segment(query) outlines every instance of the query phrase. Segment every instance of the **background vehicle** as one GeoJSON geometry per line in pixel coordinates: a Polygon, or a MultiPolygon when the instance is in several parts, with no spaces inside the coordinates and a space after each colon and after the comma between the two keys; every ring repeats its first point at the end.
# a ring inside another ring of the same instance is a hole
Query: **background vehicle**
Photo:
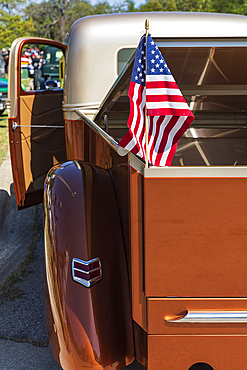
{"type": "Polygon", "coordinates": [[[4,110],[5,110],[8,97],[8,80],[4,78],[0,78],[0,115],[3,114],[4,110]]]}
{"type": "Polygon", "coordinates": [[[44,50],[44,57],[42,65],[42,76],[44,77],[45,81],[49,80],[54,81],[56,81],[57,88],[58,87],[59,77],[59,64],[60,60],[63,56],[63,52],[60,50],[54,47],[48,46],[46,46],[44,50]]]}
{"type": "Polygon", "coordinates": [[[3,57],[0,57],[0,78],[5,78],[5,61],[3,57]]]}
{"type": "Polygon", "coordinates": [[[122,369],[135,358],[148,369],[207,370],[242,369],[246,361],[247,322],[246,245],[246,198],[245,194],[247,175],[246,129],[247,125],[246,101],[247,75],[245,64],[247,56],[247,18],[243,16],[195,13],[159,13],[119,14],[82,18],[72,26],[66,46],[48,40],[21,38],[12,43],[10,59],[9,119],[11,158],[18,209],[44,201],[45,264],[46,290],[46,318],[48,335],[54,355],[64,369],[95,368],[109,368],[122,369]],[[119,147],[117,142],[126,134],[129,105],[127,94],[135,51],[147,17],[150,21],[150,30],[196,118],[192,126],[182,138],[172,166],[168,168],[144,168],[143,161],[119,147]],[[22,89],[19,71],[21,49],[29,42],[46,44],[60,49],[65,55],[65,80],[64,92],[60,89],[27,92],[22,89]]]}

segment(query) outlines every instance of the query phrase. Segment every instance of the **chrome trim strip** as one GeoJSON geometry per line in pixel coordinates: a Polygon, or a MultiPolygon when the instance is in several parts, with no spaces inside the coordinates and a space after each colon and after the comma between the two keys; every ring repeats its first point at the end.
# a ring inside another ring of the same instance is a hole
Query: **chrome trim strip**
{"type": "Polygon", "coordinates": [[[147,178],[207,178],[247,178],[247,166],[225,166],[220,167],[216,166],[192,167],[177,167],[156,167],[144,168],[144,177],[147,178]]]}
{"type": "Polygon", "coordinates": [[[102,279],[102,270],[101,261],[99,257],[86,261],[75,258],[72,259],[72,276],[73,280],[79,283],[88,288],[89,288],[98,281],[102,279]],[[87,280],[84,279],[79,277],[75,276],[75,271],[81,272],[88,275],[93,272],[98,271],[99,271],[100,275],[91,279],[87,280]],[[88,271],[83,270],[83,267],[82,269],[76,268],[74,266],[75,262],[85,266],[89,266],[92,263],[98,262],[99,266],[99,267],[93,269],[88,271]]]}
{"type": "Polygon", "coordinates": [[[129,152],[125,149],[119,146],[115,140],[103,130],[94,122],[87,117],[81,110],[76,110],[75,112],[78,116],[82,118],[85,123],[97,134],[103,138],[108,144],[114,150],[121,156],[124,156],[128,154],[129,152]]]}
{"type": "Polygon", "coordinates": [[[165,317],[165,321],[171,323],[198,323],[202,324],[215,323],[247,323],[247,312],[245,311],[222,311],[214,312],[210,311],[206,312],[200,311],[202,312],[192,312],[194,311],[189,312],[187,311],[185,315],[181,316],[167,316],[165,317]]]}
{"type": "Polygon", "coordinates": [[[80,110],[84,110],[88,111],[89,110],[93,110],[95,113],[95,110],[98,110],[100,105],[100,102],[94,102],[90,103],[83,103],[71,104],[67,104],[63,103],[62,106],[62,110],[65,112],[74,112],[79,109],[80,110]]]}

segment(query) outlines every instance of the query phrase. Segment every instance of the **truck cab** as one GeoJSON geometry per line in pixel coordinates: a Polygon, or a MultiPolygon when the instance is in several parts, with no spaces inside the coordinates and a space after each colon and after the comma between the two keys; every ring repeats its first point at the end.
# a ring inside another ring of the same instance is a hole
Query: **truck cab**
{"type": "Polygon", "coordinates": [[[247,74],[245,66],[247,58],[247,17],[221,14],[153,12],[86,17],[75,22],[70,31],[65,45],[45,39],[20,38],[13,43],[10,55],[9,123],[11,156],[17,206],[21,209],[43,201],[44,207],[46,310],[47,331],[54,355],[63,369],[75,369],[89,367],[100,369],[122,369],[137,359],[139,366],[149,369],[220,370],[242,368],[247,361],[246,351],[247,331],[246,237],[247,133],[247,74]],[[145,167],[142,159],[120,147],[118,143],[127,132],[129,109],[128,89],[136,48],[148,17],[150,24],[150,32],[196,118],[180,140],[171,167],[145,167]],[[64,57],[64,81],[58,88],[25,91],[21,86],[20,59],[22,47],[30,43],[55,47],[64,57]]]}

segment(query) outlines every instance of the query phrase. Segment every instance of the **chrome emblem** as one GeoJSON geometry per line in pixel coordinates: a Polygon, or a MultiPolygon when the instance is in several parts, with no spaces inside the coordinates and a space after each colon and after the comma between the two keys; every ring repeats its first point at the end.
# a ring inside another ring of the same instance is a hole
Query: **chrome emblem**
{"type": "Polygon", "coordinates": [[[94,284],[100,280],[102,279],[102,270],[100,258],[95,258],[88,261],[84,261],[76,258],[73,258],[72,263],[72,276],[73,280],[83,285],[88,288],[89,288],[94,284]]]}

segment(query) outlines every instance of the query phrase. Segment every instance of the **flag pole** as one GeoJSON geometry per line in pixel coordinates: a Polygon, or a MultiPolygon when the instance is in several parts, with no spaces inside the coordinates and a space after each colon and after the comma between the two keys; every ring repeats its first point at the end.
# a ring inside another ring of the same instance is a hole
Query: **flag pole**
{"type": "MultiPolygon", "coordinates": [[[[145,106],[145,138],[146,154],[145,167],[148,168],[148,160],[149,156],[148,143],[148,123],[147,112],[146,103],[145,106]]],[[[146,36],[146,51],[145,53],[146,57],[145,61],[146,59],[145,69],[146,73],[145,75],[147,79],[147,41],[149,26],[149,21],[147,18],[145,22],[146,36]]]]}

